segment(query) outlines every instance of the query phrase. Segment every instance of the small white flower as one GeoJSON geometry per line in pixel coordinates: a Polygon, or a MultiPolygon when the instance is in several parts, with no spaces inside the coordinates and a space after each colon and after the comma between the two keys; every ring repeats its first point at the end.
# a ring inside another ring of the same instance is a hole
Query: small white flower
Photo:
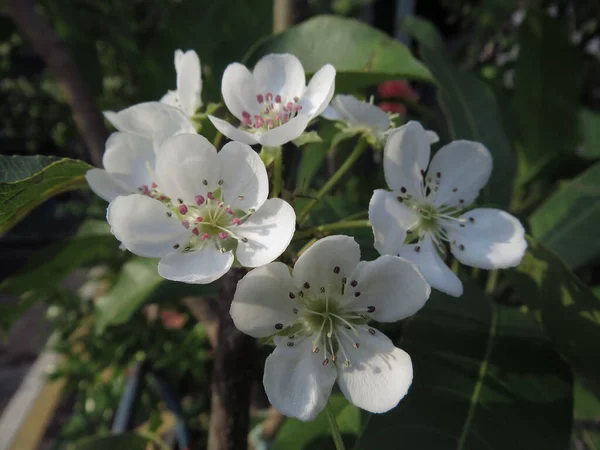
{"type": "Polygon", "coordinates": [[[282,413],[305,421],[314,419],[324,408],[336,380],[345,397],[354,404],[368,411],[380,413],[390,410],[405,396],[412,381],[412,365],[409,355],[394,345],[391,340],[368,324],[370,320],[393,322],[406,318],[420,309],[429,297],[430,288],[414,265],[404,259],[387,255],[370,262],[360,261],[359,245],[349,236],[332,236],[320,240],[299,257],[292,272],[283,263],[275,262],[251,271],[238,284],[230,312],[237,329],[254,337],[274,336],[276,348],[266,361],[263,381],[270,403],[282,413]]]}
{"type": "Polygon", "coordinates": [[[244,65],[238,63],[230,64],[225,70],[222,81],[222,94],[227,108],[241,123],[239,129],[221,119],[211,116],[209,118],[217,129],[230,139],[239,141],[250,145],[259,144],[269,147],[279,146],[299,137],[303,132],[311,119],[321,114],[332,98],[335,88],[335,68],[328,64],[322,67],[312,78],[306,87],[304,68],[298,58],[290,54],[271,54],[262,58],[251,73],[244,65]]]}
{"type": "Polygon", "coordinates": [[[93,192],[107,201],[111,201],[120,195],[125,195],[137,192],[149,193],[156,159],[155,152],[164,139],[178,133],[195,133],[195,129],[184,114],[172,107],[156,102],[149,102],[133,106],[117,113],[109,111],[104,113],[106,117],[119,131],[113,134],[108,138],[103,158],[103,169],[94,168],[86,172],[86,179],[93,192]]]}
{"type": "Polygon", "coordinates": [[[158,151],[152,189],[147,195],[118,196],[108,207],[107,218],[113,233],[131,252],[144,257],[161,258],[157,269],[160,275],[170,280],[202,284],[212,282],[226,273],[234,262],[234,255],[242,266],[255,267],[274,261],[287,247],[295,230],[295,213],[289,204],[278,198],[268,199],[268,179],[265,167],[260,158],[249,146],[238,142],[230,142],[219,152],[200,134],[178,134],[166,140],[158,151]]]}
{"type": "Polygon", "coordinates": [[[180,109],[185,112],[187,116],[192,117],[202,105],[201,96],[202,89],[201,66],[199,58],[195,51],[189,50],[184,53],[181,49],[175,51],[174,61],[177,77],[177,89],[174,91],[170,91],[161,98],[161,102],[180,109]]]}
{"type": "Polygon", "coordinates": [[[373,144],[381,141],[384,137],[386,132],[391,128],[392,124],[390,116],[383,110],[371,103],[361,101],[351,95],[337,95],[328,107],[323,111],[322,116],[329,120],[341,121],[345,124],[348,130],[365,135],[368,139],[370,137],[373,144]]]}
{"type": "Polygon", "coordinates": [[[444,242],[448,243],[455,258],[464,264],[488,270],[518,266],[527,246],[522,225],[515,217],[501,210],[486,208],[477,208],[466,212],[462,210],[472,204],[489,179],[492,169],[492,158],[488,150],[480,143],[462,140],[452,142],[439,150],[429,164],[430,152],[430,142],[426,132],[419,123],[411,121],[390,134],[384,150],[384,171],[387,183],[393,191],[376,190],[370,202],[369,215],[375,238],[375,248],[382,254],[398,255],[415,263],[432,287],[454,296],[462,296],[463,289],[460,280],[446,265],[440,255],[445,256],[444,242]]]}

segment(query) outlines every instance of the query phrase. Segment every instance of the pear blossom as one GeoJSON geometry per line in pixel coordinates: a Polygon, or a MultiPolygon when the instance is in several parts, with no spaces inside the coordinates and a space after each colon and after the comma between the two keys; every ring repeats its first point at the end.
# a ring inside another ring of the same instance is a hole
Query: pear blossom
{"type": "Polygon", "coordinates": [[[360,261],[360,248],[352,237],[336,235],[319,240],[298,258],[292,273],[284,263],[274,262],[249,272],[238,284],[231,307],[230,313],[236,327],[248,335],[259,338],[274,335],[275,350],[266,360],[263,383],[271,404],[282,413],[306,421],[314,419],[324,408],[336,381],[345,397],[354,404],[368,411],[380,413],[390,410],[405,396],[412,382],[412,363],[408,354],[395,346],[389,338],[368,324],[370,320],[394,322],[414,314],[424,305],[431,289],[413,264],[402,258],[386,255],[370,262],[360,261]]]}
{"type": "Polygon", "coordinates": [[[230,64],[225,70],[222,81],[222,93],[226,107],[240,122],[240,128],[236,127],[223,120],[212,116],[208,116],[216,128],[227,137],[250,145],[259,144],[268,147],[280,146],[299,137],[304,131],[311,119],[320,115],[330,102],[335,89],[335,68],[328,63],[313,75],[308,85],[306,85],[304,68],[298,58],[290,54],[270,54],[259,60],[251,73],[244,65],[237,63],[230,64]]]}
{"type": "Polygon", "coordinates": [[[209,283],[219,278],[229,270],[235,259],[243,266],[256,267],[274,261],[287,247],[295,230],[295,213],[289,204],[278,198],[267,199],[269,183],[265,167],[257,153],[248,146],[238,142],[230,142],[218,152],[202,135],[182,133],[168,138],[158,150],[150,192],[117,197],[108,206],[107,217],[112,232],[127,249],[140,256],[160,259],[157,270],[161,276],[170,280],[199,284],[209,283]]]}
{"type": "Polygon", "coordinates": [[[390,133],[384,151],[384,172],[387,183],[392,191],[376,190],[370,200],[369,215],[375,238],[375,248],[382,254],[398,255],[415,263],[431,286],[452,296],[461,296],[463,291],[462,283],[443,261],[448,243],[451,252],[457,260],[466,265],[490,270],[517,266],[522,259],[527,246],[524,229],[518,219],[501,210],[489,208],[466,209],[472,204],[489,179],[492,169],[492,158],[490,153],[481,143],[463,140],[454,141],[440,149],[429,163],[430,153],[430,141],[427,133],[418,122],[412,121],[390,133]]]}
{"type": "Polygon", "coordinates": [[[176,81],[177,90],[170,91],[161,98],[161,102],[180,109],[188,116],[192,117],[202,105],[201,95],[202,89],[201,66],[199,58],[197,54],[194,50],[183,51],[179,49],[175,51],[174,62],[177,76],[176,81]]]}
{"type": "Polygon", "coordinates": [[[185,115],[175,108],[156,102],[149,102],[136,105],[117,113],[109,111],[105,112],[106,117],[119,131],[112,134],[107,140],[103,157],[103,169],[94,168],[86,172],[86,179],[93,192],[107,201],[111,201],[120,195],[125,195],[138,192],[148,194],[151,186],[156,157],[155,150],[165,138],[181,132],[194,133],[194,128],[185,115]]]}

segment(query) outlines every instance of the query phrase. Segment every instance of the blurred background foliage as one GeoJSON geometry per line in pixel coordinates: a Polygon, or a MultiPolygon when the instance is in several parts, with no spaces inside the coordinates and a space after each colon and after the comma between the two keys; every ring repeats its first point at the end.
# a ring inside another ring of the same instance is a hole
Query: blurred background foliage
{"type": "MultiPolygon", "coordinates": [[[[338,84],[399,113],[398,123],[415,118],[440,134],[442,143],[459,138],[483,141],[494,154],[494,174],[480,201],[505,207],[522,219],[534,240],[522,267],[501,278],[492,292],[481,288],[489,277],[481,271],[460,273],[473,281],[460,301],[436,293],[422,312],[400,329],[385,330],[411,353],[418,373],[410,395],[392,414],[370,418],[336,395],[333,405],[345,437],[359,448],[395,449],[401,432],[406,448],[457,448],[600,449],[600,350],[600,163],[600,6],[597,1],[417,0],[414,15],[398,24],[396,2],[380,0],[308,0],[295,2],[296,28],[272,38],[273,4],[264,0],[42,0],[36,5],[74,56],[101,110],[118,110],[137,102],[159,99],[174,83],[173,50],[194,48],[202,61],[204,103],[220,101],[220,77],[228,62],[251,61],[272,50],[297,53],[309,71],[333,59],[339,68],[338,84]],[[410,78],[415,97],[385,98],[377,91],[377,82],[410,78]],[[335,52],[327,42],[359,36],[348,48],[335,52]],[[405,48],[379,33],[401,38],[421,63],[412,58],[405,48]],[[381,31],[353,22],[344,26],[341,17],[356,18],[381,31]],[[491,374],[483,383],[479,372],[484,360],[491,374]],[[371,65],[372,52],[378,55],[376,67],[371,65]]],[[[211,349],[206,331],[182,297],[214,297],[217,286],[182,286],[158,278],[154,263],[120,251],[104,220],[105,203],[83,189],[51,198],[2,236],[1,293],[9,299],[0,303],[0,323],[5,331],[34,303],[44,301],[53,332],[52,347],[64,357],[50,376],[67,380],[62,408],[68,411],[55,436],[55,448],[66,448],[83,437],[109,432],[129,375],[135,362],[150,361],[181,395],[184,408],[179,420],[192,430],[195,443],[205,440],[210,401],[211,349]],[[65,279],[78,279],[78,290],[66,288],[65,279]]],[[[60,88],[8,17],[0,16],[0,148],[3,155],[49,155],[90,161],[60,88]]],[[[365,210],[373,190],[384,186],[379,152],[364,154],[351,177],[313,211],[308,227],[352,217],[366,218],[365,210]]],[[[286,187],[298,210],[349,154],[355,141],[349,137],[331,150],[326,143],[311,143],[287,157],[286,187]]],[[[273,448],[332,448],[324,416],[311,425],[288,420],[273,448]]],[[[165,405],[152,383],[142,394],[134,421],[152,433],[163,428],[165,405]]],[[[353,231],[366,259],[376,258],[370,229],[353,231]]],[[[0,165],[1,197],[12,188],[5,159],[0,165]]],[[[318,133],[328,141],[338,131],[329,123],[318,123],[318,133]]],[[[252,404],[258,412],[266,403],[259,387],[252,404]]],[[[88,166],[69,167],[81,175],[88,166]]],[[[293,251],[303,247],[307,240],[294,243],[293,251]]]]}

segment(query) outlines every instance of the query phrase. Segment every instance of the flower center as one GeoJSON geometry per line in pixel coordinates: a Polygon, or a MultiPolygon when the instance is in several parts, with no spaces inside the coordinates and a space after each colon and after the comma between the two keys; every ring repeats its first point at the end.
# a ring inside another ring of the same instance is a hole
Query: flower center
{"type": "MultiPolygon", "coordinates": [[[[281,333],[289,337],[288,346],[294,346],[294,338],[312,339],[312,352],[316,354],[322,352],[324,358],[322,362],[323,366],[337,361],[340,354],[343,358],[345,368],[351,366],[352,352],[360,348],[359,335],[359,329],[367,329],[373,336],[377,331],[365,325],[370,319],[370,315],[377,309],[373,306],[363,307],[347,307],[344,298],[344,294],[347,289],[352,289],[354,297],[359,297],[358,283],[355,279],[347,283],[347,279],[340,277],[339,284],[327,287],[319,287],[311,286],[309,282],[305,282],[302,289],[296,294],[290,291],[289,295],[291,299],[299,298],[303,307],[301,311],[294,307],[293,311],[300,316],[294,323],[281,333]]],[[[335,274],[339,274],[339,266],[335,266],[333,270],[335,274]]],[[[276,324],[275,328],[279,330],[283,328],[282,324],[276,324]]]]}
{"type": "Polygon", "coordinates": [[[294,97],[292,101],[283,98],[278,94],[274,96],[271,92],[264,94],[257,94],[256,99],[258,105],[258,109],[262,112],[258,115],[252,115],[247,111],[242,112],[243,119],[242,120],[243,125],[250,131],[266,131],[284,124],[296,116],[302,109],[298,97],[294,97]]]}
{"type": "MultiPolygon", "coordinates": [[[[185,229],[190,230],[190,238],[183,246],[178,243],[172,245],[174,249],[186,253],[201,249],[208,245],[215,245],[221,253],[234,249],[239,241],[248,242],[247,238],[239,237],[234,230],[248,219],[255,210],[251,208],[247,211],[227,205],[223,201],[223,180],[219,180],[217,188],[207,193],[206,197],[202,195],[196,195],[193,203],[186,203],[181,199],[171,199],[160,191],[156,183],[152,183],[151,188],[143,186],[139,189],[141,193],[161,201],[167,208],[166,216],[177,218],[185,229]]],[[[244,197],[241,194],[238,199],[243,201],[244,197]]],[[[207,180],[203,180],[204,185],[208,184],[207,180]]]]}

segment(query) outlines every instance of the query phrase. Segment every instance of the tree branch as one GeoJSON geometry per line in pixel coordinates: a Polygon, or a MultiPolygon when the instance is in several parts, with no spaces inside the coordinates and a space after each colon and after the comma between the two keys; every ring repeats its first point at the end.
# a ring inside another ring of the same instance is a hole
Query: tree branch
{"type": "Polygon", "coordinates": [[[64,94],[67,102],[71,108],[74,120],[82,137],[87,145],[91,160],[96,165],[101,167],[105,142],[108,136],[108,131],[105,126],[103,117],[87,84],[66,47],[56,34],[46,19],[35,10],[34,0],[6,0],[5,11],[12,19],[19,30],[29,41],[34,49],[43,60],[49,70],[56,79],[64,94]]]}

